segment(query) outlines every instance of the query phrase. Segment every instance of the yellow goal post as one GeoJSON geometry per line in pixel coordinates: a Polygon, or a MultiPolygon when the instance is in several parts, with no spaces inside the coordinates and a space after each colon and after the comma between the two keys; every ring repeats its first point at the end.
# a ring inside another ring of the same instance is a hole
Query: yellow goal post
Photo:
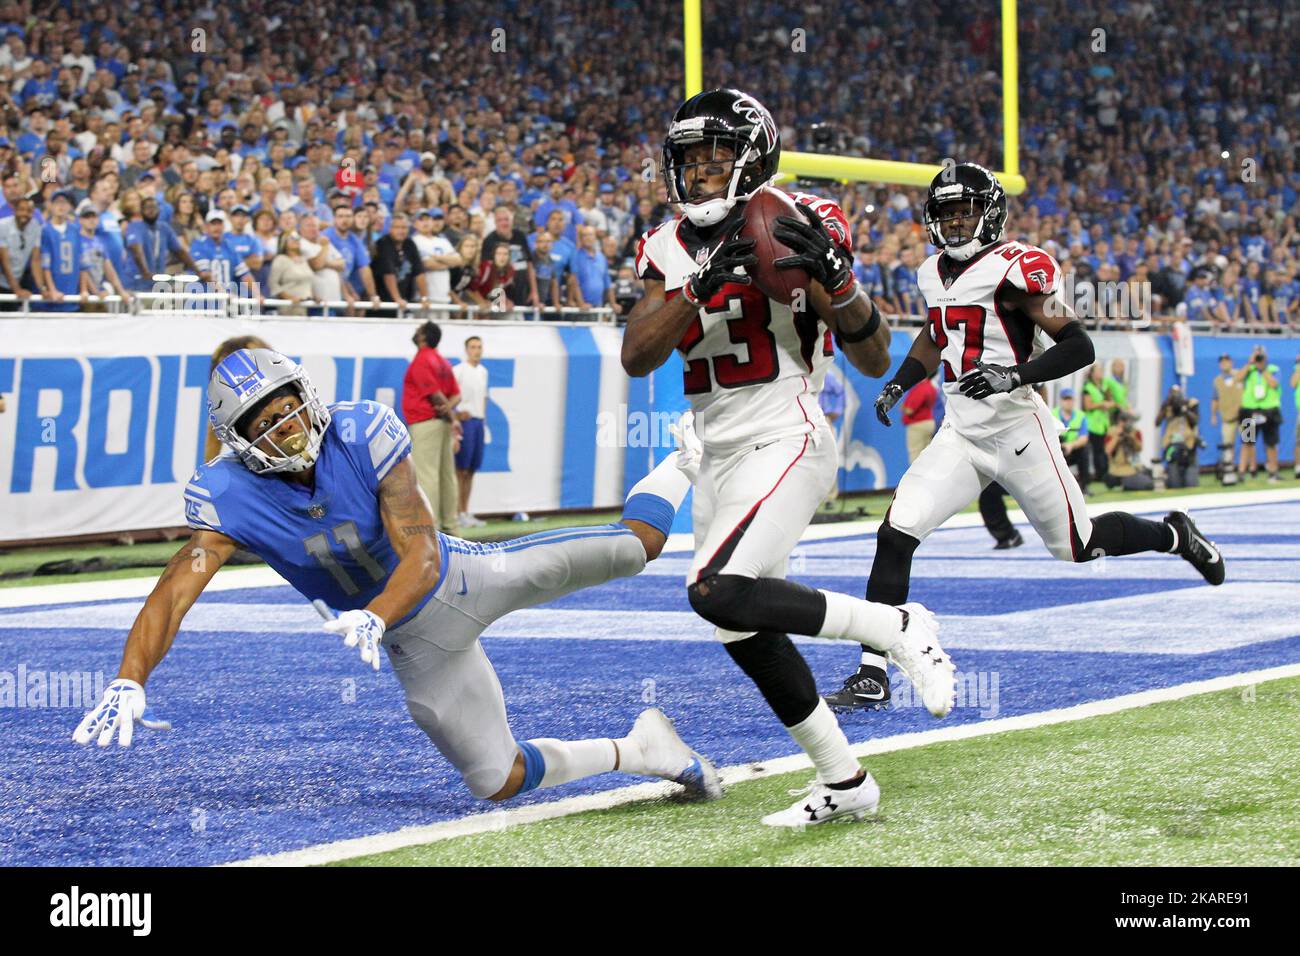
{"type": "MultiPolygon", "coordinates": [[[[782,150],[779,170],[788,175],[844,181],[879,182],[925,187],[944,167],[937,165],[782,150]]],[[[1018,59],[1017,0],[1001,0],[1004,169],[997,174],[1006,192],[1015,196],[1025,191],[1026,183],[1019,166],[1018,59]]],[[[685,92],[688,97],[703,90],[703,66],[701,24],[701,0],[683,0],[684,28],[685,92]]]]}

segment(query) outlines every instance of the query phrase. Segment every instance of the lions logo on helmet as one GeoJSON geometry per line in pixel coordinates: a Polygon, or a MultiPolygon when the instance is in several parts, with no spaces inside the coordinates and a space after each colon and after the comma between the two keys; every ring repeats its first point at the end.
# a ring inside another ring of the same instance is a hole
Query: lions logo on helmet
{"type": "Polygon", "coordinates": [[[209,418],[217,438],[236,452],[245,466],[256,473],[302,472],[314,465],[331,419],[329,411],[317,393],[301,365],[271,349],[241,349],[228,356],[213,371],[208,386],[209,418]],[[239,424],[268,399],[284,389],[296,394],[302,405],[289,415],[298,419],[302,429],[279,445],[268,432],[249,441],[239,431],[239,424]]]}
{"type": "Polygon", "coordinates": [[[1006,195],[995,175],[987,169],[974,163],[961,163],[945,169],[932,180],[924,208],[923,217],[932,244],[956,261],[966,261],[984,249],[1002,240],[1007,211],[1006,195]],[[945,225],[956,219],[978,215],[978,221],[973,235],[954,242],[949,240],[944,232],[945,225]]]}
{"type": "Polygon", "coordinates": [[[685,101],[675,113],[662,149],[662,159],[669,200],[679,205],[692,223],[700,227],[715,225],[725,219],[737,202],[746,200],[775,176],[780,154],[780,133],[769,111],[754,97],[738,90],[723,88],[699,93],[685,101]],[[718,193],[692,200],[686,181],[686,171],[689,167],[719,161],[711,158],[701,163],[687,163],[686,149],[697,144],[709,145],[716,158],[718,146],[725,147],[731,152],[732,172],[726,188],[718,193]]]}

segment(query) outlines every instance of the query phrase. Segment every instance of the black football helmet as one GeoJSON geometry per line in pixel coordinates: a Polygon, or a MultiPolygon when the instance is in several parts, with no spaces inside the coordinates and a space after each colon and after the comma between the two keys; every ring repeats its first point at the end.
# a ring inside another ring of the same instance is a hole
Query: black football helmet
{"type": "Polygon", "coordinates": [[[931,243],[956,260],[963,261],[1002,239],[1007,213],[1006,194],[995,175],[985,167],[972,163],[961,163],[945,169],[931,181],[923,213],[923,219],[929,233],[931,243]],[[951,244],[943,233],[944,224],[956,218],[977,215],[978,223],[973,235],[951,244]]]}
{"type": "Polygon", "coordinates": [[[739,90],[721,88],[699,93],[686,100],[675,113],[662,149],[662,163],[670,200],[680,205],[691,222],[698,226],[710,226],[722,221],[738,201],[746,200],[775,176],[780,155],[780,133],[769,111],[753,97],[739,90]],[[713,159],[691,164],[686,161],[686,149],[700,143],[710,145],[714,157],[719,146],[727,147],[734,156],[731,177],[725,191],[691,201],[686,181],[686,170],[693,165],[704,165],[713,159]]]}

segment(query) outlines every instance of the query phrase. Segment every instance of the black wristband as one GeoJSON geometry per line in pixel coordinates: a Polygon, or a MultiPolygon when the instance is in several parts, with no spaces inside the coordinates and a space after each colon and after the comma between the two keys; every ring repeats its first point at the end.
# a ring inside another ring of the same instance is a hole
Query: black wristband
{"type": "Polygon", "coordinates": [[[845,344],[853,344],[867,339],[877,331],[881,321],[881,316],[873,300],[869,299],[872,309],[870,317],[861,329],[851,332],[841,333],[837,332],[835,338],[836,343],[841,347],[845,344]]]}
{"type": "Polygon", "coordinates": [[[897,384],[905,392],[929,377],[922,363],[914,357],[909,355],[904,359],[890,384],[897,384]]]}

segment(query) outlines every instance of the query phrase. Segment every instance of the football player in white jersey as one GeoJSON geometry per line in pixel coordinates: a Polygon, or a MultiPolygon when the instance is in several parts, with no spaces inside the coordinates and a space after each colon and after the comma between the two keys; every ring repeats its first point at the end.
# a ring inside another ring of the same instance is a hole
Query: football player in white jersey
{"type": "MultiPolygon", "coordinates": [[[[1224,582],[1224,564],[1218,548],[1202,536],[1186,512],[1172,512],[1159,523],[1116,511],[1089,520],[1083,493],[1064,461],[1053,416],[1031,386],[1066,376],[1094,362],[1091,338],[1057,294],[1061,269],[1051,255],[1031,245],[1003,239],[1007,199],[995,175],[977,164],[961,163],[942,171],[931,183],[923,215],[932,244],[941,249],[918,269],[918,284],[927,303],[928,323],[875,403],[878,419],[889,426],[888,412],[911,387],[943,365],[947,413],[942,427],[901,478],[877,537],[877,548],[866,592],[870,601],[902,606],[908,599],[912,553],[931,531],[976,499],[995,480],[1015,499],[1055,558],[1075,562],[1150,551],[1174,553],[1188,561],[1214,586],[1224,582]],[[1054,343],[1043,349],[1044,332],[1054,343]]],[[[885,656],[867,651],[857,672],[828,701],[836,709],[880,709],[889,699],[885,656]]]]}
{"type": "Polygon", "coordinates": [[[937,642],[934,617],[918,604],[901,609],[784,581],[787,558],[837,475],[837,443],[817,403],[835,334],[854,366],[875,378],[887,371],[889,331],[875,306],[855,283],[849,227],[835,203],[810,196],[796,196],[800,217],[780,217],[773,235],[795,252],[774,265],[808,270],[807,310],[796,311],[760,292],[744,269],[756,265],[753,240],[739,238],[746,202],[770,185],[781,149],[776,123],[757,99],[734,89],[718,89],[692,96],[676,111],[662,153],[670,200],[680,205],[683,216],[649,231],[640,241],[636,262],[647,293],[629,315],[622,350],[623,365],[630,376],[647,376],[679,349],[701,449],[694,498],[695,556],[686,584],[692,608],[715,627],[729,654],[754,683],[817,769],[817,781],[809,797],[763,819],[771,825],[800,827],[874,812],[880,790],[854,757],[836,719],[817,693],[810,669],[787,635],[791,633],[852,640],[890,656],[915,683],[933,715],[947,715],[955,698],[954,666],[937,642]]]}

